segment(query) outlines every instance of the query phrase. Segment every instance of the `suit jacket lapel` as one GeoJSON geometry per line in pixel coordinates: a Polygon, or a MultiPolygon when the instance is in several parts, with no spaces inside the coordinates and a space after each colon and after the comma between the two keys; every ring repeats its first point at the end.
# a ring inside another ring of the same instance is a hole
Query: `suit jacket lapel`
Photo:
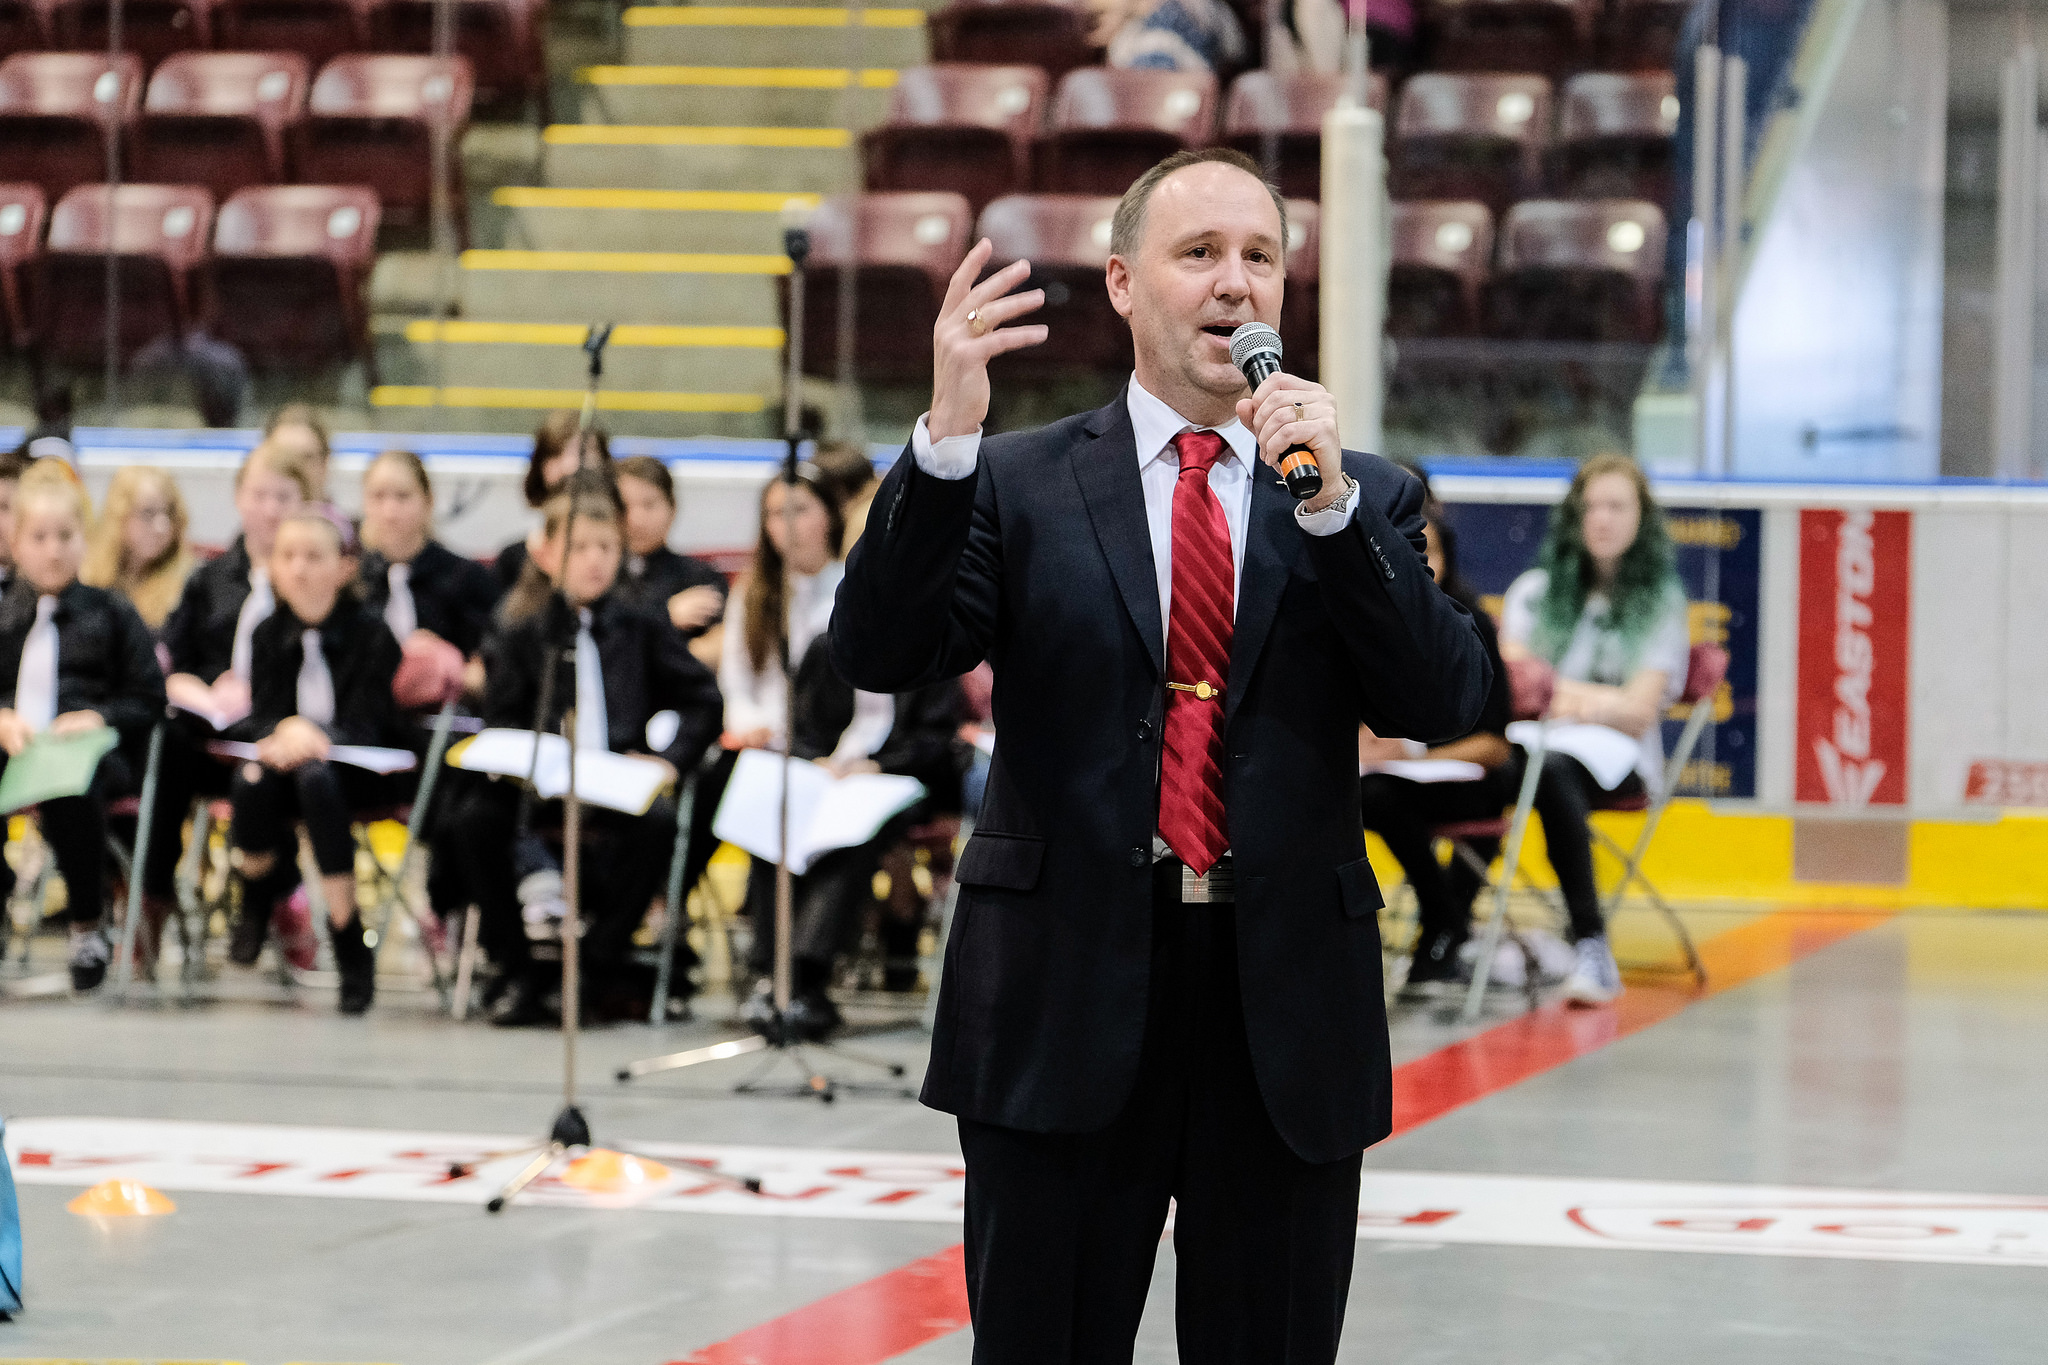
{"type": "Polygon", "coordinates": [[[1121,396],[1095,413],[1083,424],[1090,439],[1077,441],[1071,451],[1072,466],[1097,539],[1109,566],[1121,600],[1148,651],[1156,673],[1164,672],[1164,636],[1156,575],[1134,435],[1125,398],[1121,396]]]}
{"type": "Polygon", "coordinates": [[[1266,640],[1293,560],[1301,553],[1300,530],[1294,525],[1293,500],[1272,470],[1261,462],[1255,466],[1243,565],[1233,627],[1230,674],[1225,696],[1225,721],[1227,727],[1245,693],[1266,640]]]}

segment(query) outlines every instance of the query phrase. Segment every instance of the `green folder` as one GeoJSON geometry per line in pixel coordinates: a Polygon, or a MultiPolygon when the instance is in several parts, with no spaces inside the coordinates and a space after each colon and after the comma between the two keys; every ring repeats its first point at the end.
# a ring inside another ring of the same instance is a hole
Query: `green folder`
{"type": "Polygon", "coordinates": [[[45,801],[82,795],[90,786],[101,759],[120,742],[118,732],[110,726],[63,737],[45,734],[36,736],[21,753],[7,760],[4,774],[0,774],[0,815],[10,814],[25,807],[45,801]]]}

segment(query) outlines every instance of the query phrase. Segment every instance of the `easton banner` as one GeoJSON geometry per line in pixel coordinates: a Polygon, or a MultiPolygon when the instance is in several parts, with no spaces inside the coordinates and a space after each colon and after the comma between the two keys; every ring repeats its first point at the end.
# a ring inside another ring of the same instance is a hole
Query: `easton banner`
{"type": "Polygon", "coordinates": [[[1911,512],[1807,508],[1800,512],[1795,800],[1849,808],[1905,804],[1907,798],[1911,547],[1911,512]]]}

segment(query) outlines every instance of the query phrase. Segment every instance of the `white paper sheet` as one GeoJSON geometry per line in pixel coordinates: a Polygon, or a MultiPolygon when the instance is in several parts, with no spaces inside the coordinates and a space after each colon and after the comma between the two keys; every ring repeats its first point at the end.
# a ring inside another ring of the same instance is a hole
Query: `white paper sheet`
{"type": "Polygon", "coordinates": [[[859,774],[837,779],[819,764],[800,760],[787,764],[782,754],[752,749],[740,753],[713,825],[716,837],[772,862],[780,856],[782,774],[786,766],[790,773],[790,870],[801,876],[822,854],[867,843],[892,818],[923,797],[926,789],[915,778],[886,774],[859,774]]]}
{"type": "MultiPolygon", "coordinates": [[[[533,763],[535,735],[530,730],[486,729],[449,752],[449,764],[467,770],[525,780],[531,770],[535,792],[547,800],[566,795],[569,785],[569,749],[567,741],[558,735],[542,735],[538,766],[533,763]]],[[[650,758],[581,748],[576,754],[576,780],[579,797],[585,802],[630,814],[645,814],[670,777],[666,766],[650,758]]]]}
{"type": "MultiPolygon", "coordinates": [[[[384,775],[413,770],[417,765],[417,756],[406,750],[376,746],[331,745],[328,756],[329,761],[341,763],[384,775]]],[[[251,760],[259,758],[257,744],[234,741],[211,741],[207,746],[209,752],[226,757],[251,760]]]]}
{"type": "Polygon", "coordinates": [[[1486,777],[1486,769],[1478,764],[1462,760],[1438,759],[1393,759],[1362,765],[1360,773],[1377,772],[1419,783],[1448,783],[1477,781],[1486,777]]]}
{"type": "MultiPolygon", "coordinates": [[[[1613,790],[1634,770],[1640,756],[1641,747],[1638,740],[1610,727],[1583,723],[1550,724],[1544,743],[1548,751],[1566,754],[1580,761],[1604,790],[1613,790]]],[[[1537,744],[1541,722],[1519,721],[1510,724],[1505,733],[1507,740],[1532,752],[1537,744]]]]}

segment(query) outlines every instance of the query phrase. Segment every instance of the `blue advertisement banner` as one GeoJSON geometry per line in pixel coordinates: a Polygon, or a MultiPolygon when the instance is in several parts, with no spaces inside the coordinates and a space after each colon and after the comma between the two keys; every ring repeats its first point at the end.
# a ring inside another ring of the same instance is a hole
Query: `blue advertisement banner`
{"type": "MultiPolygon", "coordinates": [[[[1683,794],[1721,798],[1754,798],[1756,789],[1757,688],[1760,649],[1761,511],[1755,508],[1727,509],[1675,506],[1664,511],[1677,554],[1678,571],[1691,604],[1692,641],[1719,644],[1731,654],[1728,676],[1715,700],[1713,716],[1677,789],[1683,794]]],[[[1549,514],[1549,507],[1529,504],[1450,503],[1446,510],[1458,536],[1459,571],[1494,611],[1512,580],[1534,564],[1549,514]]],[[[1666,753],[1675,747],[1684,719],[1676,710],[1663,721],[1666,753]]]]}

